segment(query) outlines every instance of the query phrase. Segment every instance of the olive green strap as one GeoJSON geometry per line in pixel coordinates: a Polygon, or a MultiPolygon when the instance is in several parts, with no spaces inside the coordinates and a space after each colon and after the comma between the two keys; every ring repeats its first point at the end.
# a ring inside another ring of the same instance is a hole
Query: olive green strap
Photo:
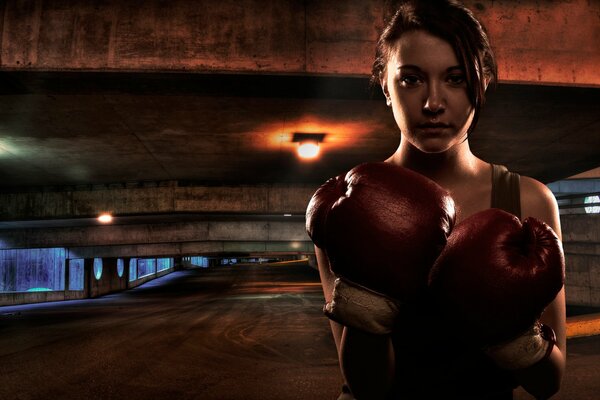
{"type": "Polygon", "coordinates": [[[492,164],[492,182],[491,207],[501,209],[521,218],[520,191],[520,176],[517,174],[509,171],[505,166],[501,165],[492,164]]]}

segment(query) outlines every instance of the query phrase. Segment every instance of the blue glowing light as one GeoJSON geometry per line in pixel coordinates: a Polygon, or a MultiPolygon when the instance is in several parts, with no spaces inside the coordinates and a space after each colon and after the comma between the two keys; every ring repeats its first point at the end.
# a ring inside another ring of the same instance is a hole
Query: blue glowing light
{"type": "Polygon", "coordinates": [[[137,278],[137,258],[131,258],[129,261],[129,281],[135,281],[137,278]]]}
{"type": "Polygon", "coordinates": [[[119,277],[122,277],[124,272],[124,260],[120,258],[117,261],[117,273],[119,277]]]}
{"type": "MultiPolygon", "coordinates": [[[[600,197],[598,196],[587,196],[589,197],[585,197],[584,202],[586,204],[600,203],[600,197]]],[[[588,206],[590,207],[585,207],[585,210],[587,214],[595,214],[600,213],[600,206],[588,206]]]]}
{"type": "Polygon", "coordinates": [[[100,258],[94,258],[93,267],[94,277],[95,275],[96,280],[100,280],[102,273],[103,268],[102,259],[100,258]]]}
{"type": "Polygon", "coordinates": [[[69,277],[68,290],[84,290],[84,259],[69,259],[69,277]]]}
{"type": "Polygon", "coordinates": [[[155,273],[156,271],[156,259],[152,258],[144,258],[143,260],[141,257],[138,261],[137,268],[138,278],[141,278],[155,273]]]}
{"type": "Polygon", "coordinates": [[[51,291],[53,290],[49,288],[37,287],[35,288],[31,288],[26,291],[29,292],[44,292],[51,291]]]}
{"type": "Polygon", "coordinates": [[[42,249],[22,249],[0,250],[0,293],[13,292],[27,292],[31,289],[45,288],[54,291],[64,290],[65,280],[66,248],[44,248],[42,249]]]}
{"type": "Polygon", "coordinates": [[[208,267],[208,258],[206,257],[199,256],[195,256],[193,257],[189,257],[189,259],[190,263],[194,266],[201,267],[205,268],[208,267]]]}
{"type": "Polygon", "coordinates": [[[157,260],[157,271],[161,271],[166,270],[173,267],[173,258],[160,258],[158,259],[157,260]]]}

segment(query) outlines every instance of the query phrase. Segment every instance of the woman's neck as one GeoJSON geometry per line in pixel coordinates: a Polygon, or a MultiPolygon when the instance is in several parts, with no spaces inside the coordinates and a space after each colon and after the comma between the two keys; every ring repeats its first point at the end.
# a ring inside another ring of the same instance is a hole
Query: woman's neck
{"type": "Polygon", "coordinates": [[[488,164],[480,160],[471,152],[468,141],[466,139],[464,142],[457,144],[447,151],[440,153],[427,153],[423,152],[407,142],[401,143],[396,151],[387,161],[413,170],[433,180],[444,187],[451,187],[470,179],[474,178],[480,173],[483,166],[488,164]]]}

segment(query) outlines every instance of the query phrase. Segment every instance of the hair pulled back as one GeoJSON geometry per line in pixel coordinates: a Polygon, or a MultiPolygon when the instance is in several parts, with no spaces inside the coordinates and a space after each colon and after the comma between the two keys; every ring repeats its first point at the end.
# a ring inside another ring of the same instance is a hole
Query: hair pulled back
{"type": "Polygon", "coordinates": [[[471,133],[475,127],[481,110],[485,101],[485,92],[487,83],[495,85],[497,81],[497,67],[495,59],[485,28],[465,6],[454,0],[401,0],[396,12],[387,24],[378,41],[376,51],[376,58],[373,64],[371,80],[373,84],[379,84],[384,73],[389,59],[396,47],[396,43],[404,33],[419,30],[423,30],[448,42],[452,47],[465,72],[469,99],[474,108],[474,117],[468,132],[471,133]]]}

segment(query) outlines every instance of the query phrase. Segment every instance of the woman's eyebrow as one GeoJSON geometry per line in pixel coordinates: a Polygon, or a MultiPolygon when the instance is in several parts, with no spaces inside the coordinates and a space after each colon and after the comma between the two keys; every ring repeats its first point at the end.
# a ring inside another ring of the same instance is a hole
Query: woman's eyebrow
{"type": "MultiPolygon", "coordinates": [[[[407,65],[400,65],[396,68],[399,70],[411,70],[422,71],[422,70],[419,66],[410,64],[405,64],[407,65]]],[[[454,65],[456,66],[451,66],[447,68],[446,67],[446,72],[451,72],[457,70],[464,72],[464,68],[463,67],[459,65],[454,65]]]]}
{"type": "Polygon", "coordinates": [[[421,68],[415,65],[408,64],[406,65],[400,65],[396,68],[399,69],[411,69],[419,71],[421,71],[421,68]]]}

